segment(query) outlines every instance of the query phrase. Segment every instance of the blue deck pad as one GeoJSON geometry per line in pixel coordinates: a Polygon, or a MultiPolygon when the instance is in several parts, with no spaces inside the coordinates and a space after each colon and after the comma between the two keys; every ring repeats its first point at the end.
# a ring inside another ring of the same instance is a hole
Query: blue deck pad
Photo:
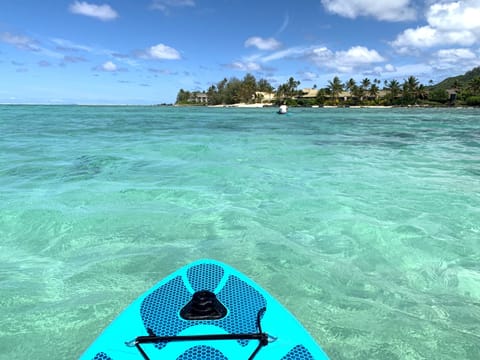
{"type": "MultiPolygon", "coordinates": [[[[224,271],[220,266],[213,264],[199,264],[188,269],[186,279],[182,276],[177,276],[148,295],[141,304],[140,312],[146,331],[150,329],[158,336],[175,336],[190,327],[200,325],[214,325],[231,334],[240,333],[254,333],[258,331],[256,322],[258,312],[267,305],[265,298],[254,288],[236,276],[229,275],[224,286],[219,286],[224,276],[224,271]],[[219,320],[206,320],[190,321],[182,319],[179,315],[180,309],[192,298],[193,292],[201,290],[217,291],[217,298],[228,310],[227,316],[219,320]]],[[[248,344],[248,340],[238,340],[239,345],[245,346],[248,344]]],[[[167,343],[159,343],[154,346],[160,349],[164,347],[167,343]]]]}
{"type": "Polygon", "coordinates": [[[194,292],[204,290],[208,290],[214,292],[219,285],[224,276],[224,269],[218,265],[212,264],[198,264],[200,265],[193,266],[187,270],[188,281],[192,288],[194,292]]]}
{"type": "Polygon", "coordinates": [[[101,353],[96,354],[94,358],[92,359],[95,360],[113,360],[113,359],[103,352],[99,352],[101,353]]]}
{"type": "Polygon", "coordinates": [[[282,356],[281,360],[314,360],[314,358],[310,352],[303,346],[301,345],[297,345],[283,357],[282,356]]]}
{"type": "Polygon", "coordinates": [[[229,359],[218,350],[208,346],[196,346],[189,349],[183,354],[176,359],[179,360],[207,360],[205,359],[212,360],[227,360],[229,359]]]}

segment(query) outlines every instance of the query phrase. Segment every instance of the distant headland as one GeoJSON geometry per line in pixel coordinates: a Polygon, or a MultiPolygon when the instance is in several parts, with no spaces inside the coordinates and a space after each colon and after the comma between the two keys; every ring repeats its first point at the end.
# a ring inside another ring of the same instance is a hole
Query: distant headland
{"type": "Polygon", "coordinates": [[[394,106],[480,106],[480,67],[476,67],[462,75],[448,78],[436,84],[431,81],[427,84],[421,84],[415,76],[410,76],[401,82],[397,80],[385,80],[365,78],[359,81],[352,78],[343,83],[337,75],[323,88],[299,88],[300,82],[292,77],[285,83],[275,88],[265,79],[258,80],[251,74],[246,74],[242,80],[235,77],[229,79],[225,78],[219,82],[202,91],[187,91],[180,88],[176,100],[176,105],[195,106],[236,106],[253,107],[274,106],[284,103],[290,106],[313,107],[343,106],[347,107],[394,106]]]}

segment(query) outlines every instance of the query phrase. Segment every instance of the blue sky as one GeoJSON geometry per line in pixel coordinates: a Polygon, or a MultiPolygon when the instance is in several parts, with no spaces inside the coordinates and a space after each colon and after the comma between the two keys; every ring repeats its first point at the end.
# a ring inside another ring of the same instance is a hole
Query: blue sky
{"type": "Polygon", "coordinates": [[[448,0],[313,0],[290,1],[212,0],[5,0],[0,2],[0,103],[154,104],[174,101],[178,90],[203,90],[226,77],[242,78],[248,72],[277,86],[292,76],[301,82],[300,87],[324,86],[337,74],[344,82],[352,77],[358,81],[366,77],[401,81],[412,74],[426,84],[431,80],[438,81],[447,76],[461,74],[480,64],[480,0],[448,0]]]}

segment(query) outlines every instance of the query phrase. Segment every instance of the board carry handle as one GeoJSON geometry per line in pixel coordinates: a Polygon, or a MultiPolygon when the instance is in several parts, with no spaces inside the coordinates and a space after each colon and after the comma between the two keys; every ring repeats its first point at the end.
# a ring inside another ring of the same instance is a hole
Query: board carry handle
{"type": "Polygon", "coordinates": [[[129,347],[136,347],[139,351],[145,360],[149,360],[149,358],[141,346],[141,344],[149,344],[163,342],[197,341],[207,341],[230,340],[256,340],[260,342],[248,359],[251,360],[255,357],[262,347],[267,345],[275,339],[262,331],[261,323],[261,319],[266,310],[265,306],[257,312],[257,323],[258,333],[234,334],[217,334],[195,335],[169,336],[156,336],[151,329],[148,329],[150,336],[138,336],[133,340],[124,343],[129,347]]]}

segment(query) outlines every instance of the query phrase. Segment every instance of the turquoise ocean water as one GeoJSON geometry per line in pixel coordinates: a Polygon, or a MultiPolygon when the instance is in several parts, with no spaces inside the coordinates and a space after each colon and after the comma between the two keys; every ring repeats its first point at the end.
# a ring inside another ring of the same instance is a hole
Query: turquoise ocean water
{"type": "Polygon", "coordinates": [[[51,106],[0,106],[0,359],[76,359],[108,323],[137,296],[178,267],[199,258],[208,257],[227,262],[257,281],[292,311],[333,359],[480,359],[480,109],[292,109],[288,116],[277,116],[274,109],[242,109],[51,106]]]}

